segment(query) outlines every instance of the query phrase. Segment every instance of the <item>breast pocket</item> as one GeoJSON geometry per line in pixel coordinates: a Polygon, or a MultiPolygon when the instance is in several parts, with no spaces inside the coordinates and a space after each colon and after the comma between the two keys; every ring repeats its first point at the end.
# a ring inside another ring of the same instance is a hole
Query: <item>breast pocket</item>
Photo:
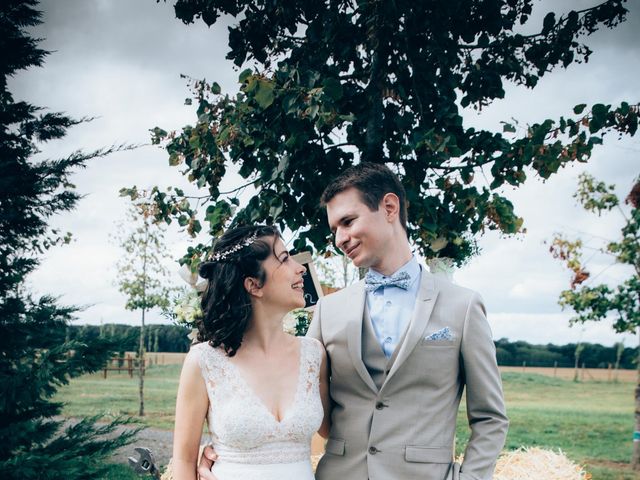
{"type": "Polygon", "coordinates": [[[412,356],[415,360],[415,368],[424,375],[424,379],[433,387],[443,387],[450,384],[457,379],[459,371],[459,349],[457,344],[442,344],[434,345],[432,341],[427,344],[420,345],[414,351],[412,356]]]}

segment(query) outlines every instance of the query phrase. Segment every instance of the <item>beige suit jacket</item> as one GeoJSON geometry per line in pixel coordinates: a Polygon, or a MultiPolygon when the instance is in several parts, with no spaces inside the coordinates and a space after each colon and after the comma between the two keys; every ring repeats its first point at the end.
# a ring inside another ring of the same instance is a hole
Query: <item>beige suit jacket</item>
{"type": "Polygon", "coordinates": [[[325,345],[330,363],[330,392],[332,401],[331,430],[324,455],[315,474],[318,480],[491,480],[497,457],[504,444],[508,425],[494,346],[482,301],[476,293],[433,276],[424,269],[413,317],[395,359],[379,389],[371,377],[362,359],[362,328],[365,294],[363,281],[321,299],[317,304],[308,335],[317,338],[325,345]],[[471,434],[462,466],[453,463],[456,417],[464,387],[471,434]],[[450,334],[444,339],[434,340],[427,337],[447,327],[450,334]]]}

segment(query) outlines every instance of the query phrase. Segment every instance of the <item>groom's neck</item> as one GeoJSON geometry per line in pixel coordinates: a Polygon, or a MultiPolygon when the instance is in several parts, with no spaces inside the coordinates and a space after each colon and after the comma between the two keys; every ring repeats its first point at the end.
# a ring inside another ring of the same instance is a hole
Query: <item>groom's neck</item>
{"type": "Polygon", "coordinates": [[[411,260],[413,255],[406,237],[397,239],[397,244],[389,245],[380,259],[378,263],[369,267],[377,272],[386,276],[390,276],[411,260]]]}

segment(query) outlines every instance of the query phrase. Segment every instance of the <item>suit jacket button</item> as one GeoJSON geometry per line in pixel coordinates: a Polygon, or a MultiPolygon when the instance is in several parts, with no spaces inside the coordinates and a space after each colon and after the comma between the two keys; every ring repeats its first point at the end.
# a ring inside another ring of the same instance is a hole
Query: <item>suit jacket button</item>
{"type": "Polygon", "coordinates": [[[370,448],[369,446],[368,452],[373,455],[374,455],[380,451],[375,447],[371,446],[370,448]]]}
{"type": "Polygon", "coordinates": [[[376,409],[381,410],[386,406],[381,402],[377,402],[375,406],[376,409]]]}

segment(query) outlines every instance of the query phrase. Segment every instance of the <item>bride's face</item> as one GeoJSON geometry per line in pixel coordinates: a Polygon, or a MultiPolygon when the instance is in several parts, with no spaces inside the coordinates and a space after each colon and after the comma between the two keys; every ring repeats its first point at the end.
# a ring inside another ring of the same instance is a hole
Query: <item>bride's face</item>
{"type": "Polygon", "coordinates": [[[270,255],[263,263],[263,267],[266,273],[266,279],[262,287],[258,296],[262,302],[274,307],[282,307],[287,312],[294,309],[304,307],[305,303],[303,285],[303,275],[306,271],[305,267],[291,258],[281,239],[277,237],[274,247],[274,254],[270,255]]]}

